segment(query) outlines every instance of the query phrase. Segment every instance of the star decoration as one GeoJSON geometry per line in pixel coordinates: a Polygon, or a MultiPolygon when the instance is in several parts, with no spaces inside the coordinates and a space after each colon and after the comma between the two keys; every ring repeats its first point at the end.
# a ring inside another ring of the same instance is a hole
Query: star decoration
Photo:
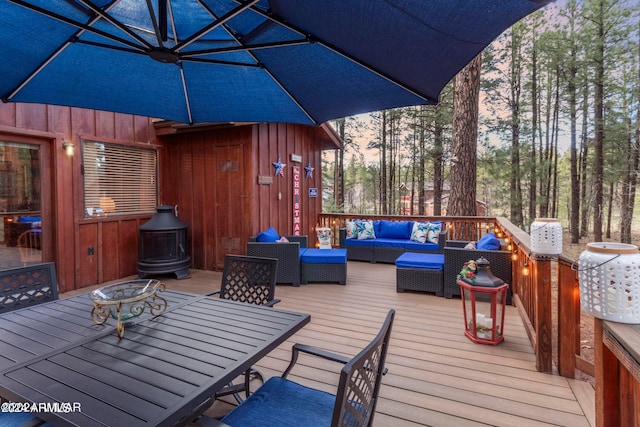
{"type": "Polygon", "coordinates": [[[311,165],[311,162],[309,162],[307,166],[304,168],[306,173],[306,178],[311,179],[312,179],[312,174],[314,169],[311,165]]]}
{"type": "Polygon", "coordinates": [[[278,176],[279,175],[284,177],[284,168],[286,165],[281,162],[281,158],[279,157],[277,162],[272,163],[273,166],[275,170],[274,176],[278,176]]]}

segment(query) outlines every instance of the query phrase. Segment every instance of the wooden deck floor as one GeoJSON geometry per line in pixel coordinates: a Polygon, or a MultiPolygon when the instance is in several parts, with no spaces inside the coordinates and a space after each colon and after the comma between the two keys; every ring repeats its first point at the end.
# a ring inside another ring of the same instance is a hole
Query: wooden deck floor
{"type": "MultiPolygon", "coordinates": [[[[508,307],[505,324],[505,342],[496,346],[474,344],[463,335],[462,307],[460,299],[449,300],[428,294],[412,293],[397,293],[395,289],[395,268],[391,265],[348,262],[347,286],[332,284],[310,284],[296,288],[280,285],[275,293],[282,301],[276,308],[311,313],[311,321],[289,341],[274,351],[257,366],[267,377],[280,374],[288,364],[291,345],[295,342],[310,344],[353,356],[376,334],[389,308],[397,311],[387,361],[388,373],[384,378],[374,423],[375,426],[517,426],[595,426],[594,393],[591,384],[536,372],[534,354],[515,308],[508,307]]],[[[307,385],[329,391],[335,391],[339,366],[302,355],[290,378],[307,385]]],[[[190,280],[164,280],[169,288],[195,292],[209,292],[219,287],[221,273],[192,270],[190,280]]],[[[214,415],[228,411],[229,405],[224,402],[217,402],[209,413],[214,415]]]]}

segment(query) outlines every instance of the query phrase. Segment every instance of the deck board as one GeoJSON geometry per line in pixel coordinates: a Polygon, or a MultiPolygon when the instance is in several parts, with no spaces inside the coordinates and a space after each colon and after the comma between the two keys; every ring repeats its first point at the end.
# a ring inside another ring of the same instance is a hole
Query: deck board
{"type": "MultiPolygon", "coordinates": [[[[311,322],[257,365],[267,377],[280,374],[288,365],[291,347],[295,341],[313,345],[350,355],[355,354],[375,335],[390,307],[397,309],[387,361],[389,372],[384,378],[374,422],[375,426],[551,426],[594,426],[594,388],[589,384],[535,371],[535,357],[524,327],[515,307],[507,307],[503,343],[497,346],[474,344],[463,335],[462,305],[460,299],[446,299],[429,294],[396,291],[394,265],[348,262],[347,285],[327,284],[308,284],[297,288],[279,285],[275,295],[283,301],[276,306],[282,309],[311,313],[311,322]]],[[[340,365],[301,354],[298,364],[289,377],[295,381],[331,392],[335,391],[340,365]]],[[[192,278],[183,280],[164,279],[168,288],[196,292],[212,291],[219,287],[220,272],[192,271],[192,278]]],[[[229,403],[218,401],[208,412],[213,416],[230,409],[229,403]]]]}

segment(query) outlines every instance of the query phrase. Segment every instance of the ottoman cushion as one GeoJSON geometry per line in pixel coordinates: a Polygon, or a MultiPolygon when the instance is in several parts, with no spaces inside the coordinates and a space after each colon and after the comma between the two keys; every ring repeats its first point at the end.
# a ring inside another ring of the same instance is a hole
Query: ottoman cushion
{"type": "Polygon", "coordinates": [[[312,264],[346,264],[347,258],[347,249],[320,249],[308,248],[303,254],[302,252],[300,261],[303,263],[312,264]]]}
{"type": "Polygon", "coordinates": [[[395,264],[397,268],[423,269],[436,270],[443,270],[444,262],[444,254],[429,254],[423,253],[405,252],[397,258],[395,264]]]}

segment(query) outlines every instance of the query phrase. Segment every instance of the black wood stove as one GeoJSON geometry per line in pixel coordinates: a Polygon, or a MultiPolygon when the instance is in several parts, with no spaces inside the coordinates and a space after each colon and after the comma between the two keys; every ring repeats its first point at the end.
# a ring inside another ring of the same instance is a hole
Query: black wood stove
{"type": "Polygon", "coordinates": [[[139,277],[150,275],[173,273],[180,279],[189,277],[189,270],[191,259],[187,251],[187,233],[188,225],[176,217],[172,206],[162,205],[157,207],[157,213],[148,221],[139,227],[140,233],[140,251],[138,264],[138,273],[139,277]]]}

